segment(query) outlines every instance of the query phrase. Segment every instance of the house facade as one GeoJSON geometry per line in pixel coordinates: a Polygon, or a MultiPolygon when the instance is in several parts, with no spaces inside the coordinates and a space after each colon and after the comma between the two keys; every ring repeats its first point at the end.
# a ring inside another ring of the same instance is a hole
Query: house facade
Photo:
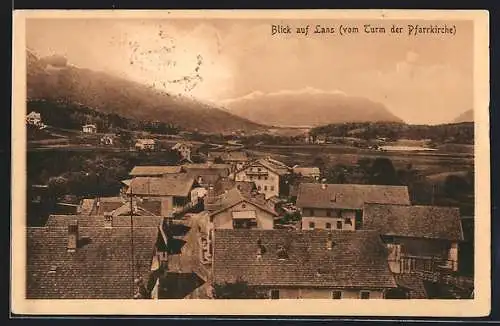
{"type": "Polygon", "coordinates": [[[41,115],[40,113],[33,111],[29,113],[26,118],[27,124],[39,127],[43,125],[41,115]]]}
{"type": "Polygon", "coordinates": [[[193,207],[191,193],[196,185],[193,178],[183,173],[177,174],[166,175],[162,177],[137,177],[132,179],[126,193],[129,196],[140,198],[143,200],[157,200],[161,201],[161,216],[170,216],[173,214],[179,214],[193,207]]]}
{"type": "Polygon", "coordinates": [[[155,140],[153,139],[137,139],[135,144],[135,148],[138,150],[156,150],[157,146],[157,144],[155,140]]]}
{"type": "Polygon", "coordinates": [[[316,230],[291,231],[278,229],[272,230],[259,230],[255,229],[235,230],[215,229],[214,236],[212,263],[212,282],[214,287],[229,283],[242,281],[268,299],[384,299],[387,291],[397,288],[395,280],[387,265],[387,253],[377,233],[369,231],[347,232],[316,230]]]}
{"type": "Polygon", "coordinates": [[[97,131],[97,126],[94,124],[87,124],[83,126],[82,125],[82,129],[83,133],[96,133],[97,131]]]}
{"type": "Polygon", "coordinates": [[[407,186],[395,186],[340,184],[308,183],[301,183],[298,188],[296,206],[300,209],[302,217],[302,229],[306,230],[317,229],[329,229],[336,230],[353,231],[361,228],[363,221],[363,208],[365,203],[381,203],[405,205],[411,205],[407,186]]]}
{"type": "Polygon", "coordinates": [[[379,232],[389,252],[388,260],[392,273],[403,274],[419,272],[457,272],[459,265],[459,244],[464,241],[459,209],[452,207],[421,206],[385,205],[379,204],[366,204],[363,213],[363,229],[375,230],[379,232]]]}
{"type": "Polygon", "coordinates": [[[211,228],[216,229],[273,229],[275,220],[278,216],[273,207],[261,196],[260,198],[249,195],[244,195],[239,189],[234,188],[211,200],[210,205],[206,205],[206,209],[210,211],[209,219],[211,228]]]}
{"type": "Polygon", "coordinates": [[[191,157],[193,145],[191,143],[185,142],[178,142],[180,143],[176,143],[172,148],[172,150],[178,151],[181,157],[181,158],[187,161],[191,161],[191,157]]]}
{"type": "Polygon", "coordinates": [[[101,137],[100,141],[102,145],[110,146],[113,145],[115,136],[110,134],[109,134],[101,137]]]}
{"type": "Polygon", "coordinates": [[[280,195],[280,186],[282,177],[290,173],[289,168],[282,163],[273,160],[265,159],[260,159],[248,163],[244,167],[234,173],[234,180],[239,181],[254,182],[258,192],[264,194],[266,199],[271,197],[280,195]]]}

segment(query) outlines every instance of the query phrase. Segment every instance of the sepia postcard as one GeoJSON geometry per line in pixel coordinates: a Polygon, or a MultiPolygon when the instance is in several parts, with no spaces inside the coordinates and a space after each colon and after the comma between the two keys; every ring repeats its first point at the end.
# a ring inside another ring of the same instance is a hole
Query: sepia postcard
{"type": "Polygon", "coordinates": [[[490,179],[489,128],[489,24],[487,11],[345,10],[36,11],[14,11],[13,46],[11,292],[12,313],[27,315],[134,315],[389,316],[464,317],[485,316],[490,313],[490,179]]]}

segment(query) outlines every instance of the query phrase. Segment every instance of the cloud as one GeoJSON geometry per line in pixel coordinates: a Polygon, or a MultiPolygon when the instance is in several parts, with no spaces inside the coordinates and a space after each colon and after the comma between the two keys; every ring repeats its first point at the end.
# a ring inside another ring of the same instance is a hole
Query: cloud
{"type": "Polygon", "coordinates": [[[293,90],[289,89],[285,89],[273,92],[254,91],[250,93],[240,97],[222,100],[218,102],[221,104],[226,105],[241,101],[252,100],[258,98],[274,96],[292,95],[301,94],[309,94],[313,95],[320,94],[331,94],[342,95],[346,96],[347,94],[340,90],[323,90],[311,87],[305,87],[305,88],[293,90]]]}

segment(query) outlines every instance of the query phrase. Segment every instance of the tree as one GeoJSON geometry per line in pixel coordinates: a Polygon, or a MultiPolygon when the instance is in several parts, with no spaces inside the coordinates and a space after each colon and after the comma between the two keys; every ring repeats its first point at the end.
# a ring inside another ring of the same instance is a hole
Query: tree
{"type": "Polygon", "coordinates": [[[376,158],[373,162],[372,166],[371,166],[369,179],[371,184],[380,185],[398,185],[399,183],[398,177],[395,169],[391,160],[387,158],[376,158]]]}
{"type": "Polygon", "coordinates": [[[235,282],[226,282],[222,284],[215,284],[213,290],[213,297],[216,299],[266,299],[267,295],[257,290],[256,288],[249,286],[247,282],[246,282],[239,279],[235,282]]]}

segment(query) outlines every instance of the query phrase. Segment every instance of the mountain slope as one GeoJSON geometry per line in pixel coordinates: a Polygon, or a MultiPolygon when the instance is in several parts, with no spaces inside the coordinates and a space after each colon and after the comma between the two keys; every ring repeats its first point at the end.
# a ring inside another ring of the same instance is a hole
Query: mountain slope
{"type": "Polygon", "coordinates": [[[474,122],[474,115],[473,110],[468,110],[460,114],[454,121],[453,119],[453,123],[472,122],[474,122]]]}
{"type": "Polygon", "coordinates": [[[187,130],[198,130],[202,132],[226,132],[238,130],[251,131],[265,130],[265,127],[217,108],[206,105],[188,97],[174,96],[154,89],[147,86],[101,72],[78,68],[67,64],[66,59],[58,56],[39,59],[27,50],[27,89],[28,99],[63,100],[67,102],[83,105],[105,113],[114,113],[124,117],[151,121],[156,120],[173,124],[187,130]]]}
{"type": "Polygon", "coordinates": [[[316,126],[334,123],[359,122],[402,122],[402,120],[389,112],[385,106],[365,98],[348,96],[338,92],[326,92],[308,88],[304,90],[294,91],[284,91],[266,94],[257,92],[238,99],[226,101],[225,104],[227,111],[255,122],[278,126],[316,126]]]}

